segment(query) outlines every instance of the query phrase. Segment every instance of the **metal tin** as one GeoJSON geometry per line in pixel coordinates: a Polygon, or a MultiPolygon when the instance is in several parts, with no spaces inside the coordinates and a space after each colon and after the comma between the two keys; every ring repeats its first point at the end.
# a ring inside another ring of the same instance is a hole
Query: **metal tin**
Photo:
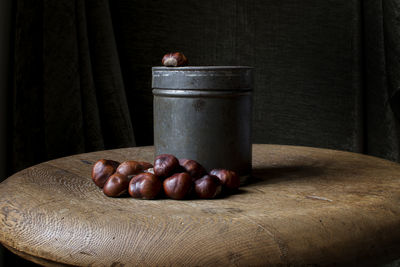
{"type": "Polygon", "coordinates": [[[156,155],[167,153],[172,154],[179,158],[193,159],[199,162],[208,170],[215,168],[225,168],[234,170],[242,176],[248,176],[251,172],[251,122],[252,106],[253,68],[240,66],[206,66],[202,67],[152,67],[152,84],[154,99],[154,142],[156,155]]]}

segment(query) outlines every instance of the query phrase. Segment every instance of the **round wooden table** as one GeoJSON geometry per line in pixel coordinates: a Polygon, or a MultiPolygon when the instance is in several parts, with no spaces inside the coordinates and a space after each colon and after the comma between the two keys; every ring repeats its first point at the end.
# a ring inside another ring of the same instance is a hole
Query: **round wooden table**
{"type": "Polygon", "coordinates": [[[43,163],[24,170],[10,177],[0,185],[0,242],[13,252],[34,262],[46,265],[64,264],[68,265],[137,266],[149,265],[153,266],[180,265],[196,266],[253,265],[313,265],[372,264],[388,262],[400,257],[400,165],[383,159],[348,152],[302,147],[271,145],[253,145],[253,179],[238,193],[221,199],[176,201],[168,199],[156,200],[139,200],[131,198],[108,198],[91,181],[90,175],[92,164],[101,157],[121,161],[130,159],[153,161],[153,147],[141,147],[80,154],[43,163]]]}

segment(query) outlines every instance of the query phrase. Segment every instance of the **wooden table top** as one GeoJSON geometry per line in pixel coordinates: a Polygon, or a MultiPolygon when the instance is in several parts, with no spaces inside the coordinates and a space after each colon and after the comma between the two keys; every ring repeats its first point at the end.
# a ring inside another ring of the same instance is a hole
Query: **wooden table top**
{"type": "Polygon", "coordinates": [[[188,265],[192,266],[227,265],[303,265],[307,264],[326,265],[385,262],[400,257],[400,165],[383,159],[348,152],[302,147],[271,145],[253,145],[253,179],[237,194],[214,200],[139,200],[131,198],[107,198],[91,180],[90,175],[92,164],[101,157],[121,161],[131,159],[153,161],[153,147],[141,147],[80,154],[43,163],[24,170],[10,177],[0,185],[0,242],[15,253],[38,263],[49,265],[59,263],[71,265],[129,265],[188,265]]]}

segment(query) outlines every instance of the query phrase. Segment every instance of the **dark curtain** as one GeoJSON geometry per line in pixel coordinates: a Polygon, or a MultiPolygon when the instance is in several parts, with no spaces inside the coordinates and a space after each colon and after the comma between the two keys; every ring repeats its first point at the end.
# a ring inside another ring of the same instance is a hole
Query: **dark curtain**
{"type": "Polygon", "coordinates": [[[122,147],[135,146],[135,141],[114,36],[108,1],[36,0],[18,0],[16,5],[15,45],[14,58],[14,83],[12,99],[12,117],[10,148],[11,172],[15,171],[42,161],[68,155],[90,151],[122,147]]]}
{"type": "Polygon", "coordinates": [[[369,154],[400,162],[400,0],[346,0],[314,1],[208,0],[203,1],[127,0],[16,0],[15,5],[14,58],[13,86],[10,90],[9,109],[12,115],[9,127],[9,173],[49,159],[90,151],[139,145],[152,145],[152,125],[151,67],[159,64],[164,53],[171,51],[183,51],[193,65],[248,65],[256,67],[254,95],[253,142],[301,145],[339,149],[369,154]]]}
{"type": "Polygon", "coordinates": [[[54,1],[38,0],[17,0],[15,10],[14,84],[10,101],[12,118],[10,128],[10,173],[41,161],[72,154],[102,149],[152,144],[152,115],[151,66],[160,65],[160,59],[166,51],[180,50],[185,52],[194,65],[250,65],[256,67],[254,95],[253,138],[254,143],[271,143],[316,146],[366,153],[398,161],[400,156],[399,139],[400,98],[399,93],[399,0],[373,1],[350,0],[312,1],[306,3],[290,0],[276,2],[251,0],[164,1],[128,0],[99,1],[67,0],[54,1]]]}
{"type": "Polygon", "coordinates": [[[254,93],[253,142],[312,146],[338,149],[369,154],[396,161],[400,160],[399,104],[398,84],[399,78],[399,0],[355,0],[305,1],[289,0],[281,1],[239,0],[175,1],[118,0],[110,2],[122,69],[128,97],[134,105],[130,108],[138,143],[152,144],[152,136],[142,129],[151,129],[152,114],[151,109],[151,66],[160,65],[160,59],[166,51],[184,51],[193,65],[250,65],[256,68],[254,93]]]}
{"type": "Polygon", "coordinates": [[[363,6],[364,18],[363,29],[364,37],[363,41],[364,63],[364,80],[365,120],[366,124],[365,131],[366,138],[365,147],[365,152],[374,155],[396,161],[400,161],[400,127],[399,123],[400,115],[400,0],[385,0],[379,1],[369,0],[365,0],[363,6]]]}

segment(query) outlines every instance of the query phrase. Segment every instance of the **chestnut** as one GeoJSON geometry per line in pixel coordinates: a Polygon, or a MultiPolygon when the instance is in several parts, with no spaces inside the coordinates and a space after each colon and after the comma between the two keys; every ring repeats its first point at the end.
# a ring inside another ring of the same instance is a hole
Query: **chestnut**
{"type": "Polygon", "coordinates": [[[129,177],[131,177],[138,174],[142,172],[146,169],[150,168],[153,166],[149,163],[145,162],[139,162],[131,160],[130,161],[126,161],[120,164],[117,169],[116,172],[120,173],[129,177]]]}
{"type": "Polygon", "coordinates": [[[218,195],[220,194],[222,186],[221,182],[218,177],[217,177],[213,175],[204,175],[204,176],[194,182],[195,184],[195,192],[198,197],[203,199],[207,199],[214,198],[218,195]]]}
{"type": "Polygon", "coordinates": [[[153,167],[155,175],[163,178],[168,177],[174,173],[180,167],[178,159],[174,156],[169,154],[161,154],[156,157],[154,163],[154,167],[153,167]]]}
{"type": "Polygon", "coordinates": [[[139,163],[142,167],[143,170],[150,169],[148,168],[153,168],[153,165],[151,163],[147,162],[140,161],[139,163]]]}
{"type": "Polygon", "coordinates": [[[191,178],[189,174],[185,172],[181,173],[177,173],[163,181],[163,185],[164,191],[167,196],[173,199],[183,199],[190,194],[193,186],[193,183],[191,178]]]}
{"type": "Polygon", "coordinates": [[[230,190],[235,190],[239,188],[240,184],[240,179],[238,175],[233,171],[224,169],[214,169],[210,171],[210,174],[213,175],[217,176],[220,180],[223,186],[230,190]]]}
{"type": "Polygon", "coordinates": [[[120,163],[112,160],[103,159],[99,159],[94,165],[92,169],[91,177],[94,182],[98,187],[103,188],[104,185],[108,178],[113,174],[114,174],[119,164],[120,163]]]}
{"type": "Polygon", "coordinates": [[[154,175],[154,174],[148,172],[146,173],[142,173],[137,175],[132,178],[129,184],[129,193],[132,197],[136,198],[149,199],[153,199],[160,193],[162,186],[162,184],[159,178],[154,175]]]}
{"type": "Polygon", "coordinates": [[[116,197],[121,195],[125,193],[128,189],[129,182],[129,178],[125,175],[119,173],[115,173],[109,177],[104,185],[103,190],[104,194],[111,197],[116,197]]]}
{"type": "Polygon", "coordinates": [[[200,178],[206,174],[206,171],[203,166],[202,166],[197,162],[195,160],[185,159],[179,159],[179,162],[180,164],[186,172],[188,172],[192,178],[193,181],[200,178]]]}
{"type": "Polygon", "coordinates": [[[149,168],[143,171],[146,173],[149,173],[154,174],[154,169],[153,168],[149,168]]]}
{"type": "Polygon", "coordinates": [[[169,53],[163,56],[162,63],[164,66],[173,67],[184,66],[188,64],[188,61],[186,57],[183,53],[179,52],[175,52],[173,53],[169,53]]]}

